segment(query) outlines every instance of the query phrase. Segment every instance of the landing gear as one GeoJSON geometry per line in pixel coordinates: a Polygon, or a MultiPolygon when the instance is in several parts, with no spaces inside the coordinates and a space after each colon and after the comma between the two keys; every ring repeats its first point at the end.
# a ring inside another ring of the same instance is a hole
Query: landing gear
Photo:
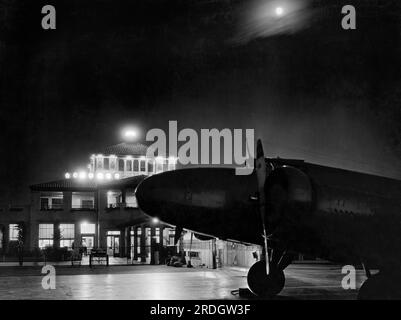
{"type": "Polygon", "coordinates": [[[379,273],[371,276],[363,283],[359,291],[358,296],[359,300],[401,300],[401,274],[395,274],[391,272],[386,272],[380,271],[379,273]]]}
{"type": "Polygon", "coordinates": [[[250,269],[248,273],[247,278],[248,285],[251,291],[256,295],[262,297],[272,297],[276,295],[283,289],[285,282],[284,271],[273,265],[270,265],[269,275],[267,275],[266,270],[266,262],[262,260],[255,263],[250,269]]]}

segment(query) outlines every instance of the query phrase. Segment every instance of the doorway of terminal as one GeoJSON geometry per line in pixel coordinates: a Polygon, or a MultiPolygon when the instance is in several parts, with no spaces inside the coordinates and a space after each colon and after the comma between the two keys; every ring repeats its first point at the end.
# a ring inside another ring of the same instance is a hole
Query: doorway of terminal
{"type": "Polygon", "coordinates": [[[112,256],[116,257],[120,255],[120,231],[108,231],[107,234],[107,254],[112,256]]]}
{"type": "Polygon", "coordinates": [[[94,236],[82,235],[81,238],[81,245],[83,250],[83,254],[85,255],[90,254],[90,253],[94,246],[94,236]]]}

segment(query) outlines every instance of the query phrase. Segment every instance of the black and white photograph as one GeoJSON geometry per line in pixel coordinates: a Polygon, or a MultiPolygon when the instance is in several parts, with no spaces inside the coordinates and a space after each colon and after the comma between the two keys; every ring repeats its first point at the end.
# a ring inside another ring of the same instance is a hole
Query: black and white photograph
{"type": "Polygon", "coordinates": [[[283,300],[290,305],[299,300],[401,300],[401,1],[389,0],[0,0],[0,300],[114,300],[146,301],[145,314],[158,318],[206,315],[215,319],[228,315],[245,316],[283,300]]]}

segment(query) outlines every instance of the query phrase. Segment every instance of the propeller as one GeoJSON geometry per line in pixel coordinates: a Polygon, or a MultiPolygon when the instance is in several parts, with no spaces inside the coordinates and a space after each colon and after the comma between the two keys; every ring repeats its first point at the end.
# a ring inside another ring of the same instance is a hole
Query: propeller
{"type": "Polygon", "coordinates": [[[267,229],[265,215],[266,205],[265,200],[266,202],[265,196],[264,187],[267,175],[267,171],[264,154],[262,143],[259,138],[257,142],[256,154],[255,167],[258,185],[258,190],[259,210],[261,217],[263,233],[265,253],[266,263],[266,273],[268,276],[270,271],[269,264],[269,256],[267,242],[268,237],[267,236],[267,229]]]}

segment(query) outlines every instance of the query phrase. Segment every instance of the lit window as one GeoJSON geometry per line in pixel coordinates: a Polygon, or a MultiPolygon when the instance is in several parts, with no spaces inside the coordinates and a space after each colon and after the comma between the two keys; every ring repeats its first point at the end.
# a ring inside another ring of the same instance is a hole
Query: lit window
{"type": "Polygon", "coordinates": [[[54,225],[52,224],[39,224],[39,248],[43,249],[44,248],[48,247],[53,246],[54,230],[54,225]]]}
{"type": "Polygon", "coordinates": [[[91,172],[95,171],[95,164],[94,166],[95,161],[93,156],[91,156],[90,161],[90,165],[89,163],[90,170],[91,172]]]}
{"type": "Polygon", "coordinates": [[[132,166],[132,160],[126,160],[126,170],[128,171],[132,171],[133,167],[132,166]]]}
{"type": "Polygon", "coordinates": [[[136,172],[140,171],[139,170],[139,160],[137,159],[136,158],[133,162],[133,170],[136,172]]]}
{"type": "Polygon", "coordinates": [[[51,192],[49,193],[41,193],[40,198],[40,210],[53,210],[62,209],[63,207],[63,193],[61,192],[51,192]]]}
{"type": "Polygon", "coordinates": [[[99,170],[103,169],[103,158],[99,157],[97,157],[96,160],[97,168],[98,170],[101,169],[99,170]]]}
{"type": "Polygon", "coordinates": [[[94,209],[94,202],[95,198],[93,192],[73,192],[72,195],[72,208],[75,209],[94,209]]]}
{"type": "Polygon", "coordinates": [[[42,249],[46,248],[47,247],[52,247],[53,245],[53,240],[51,239],[39,239],[39,248],[42,249]]]}
{"type": "Polygon", "coordinates": [[[91,249],[94,247],[94,236],[82,236],[81,241],[82,239],[81,244],[84,248],[85,247],[90,250],[91,249]]]}
{"type": "Polygon", "coordinates": [[[168,245],[174,245],[175,239],[175,230],[173,229],[169,229],[168,232],[168,245]]]}
{"type": "Polygon", "coordinates": [[[9,241],[17,241],[18,239],[19,228],[18,224],[10,224],[9,227],[9,241]]]}
{"type": "Polygon", "coordinates": [[[157,245],[159,242],[160,244],[160,228],[155,228],[155,237],[157,245]]]}
{"type": "Polygon", "coordinates": [[[142,230],[139,226],[136,230],[137,234],[137,254],[140,254],[141,252],[141,238],[142,230]]]}
{"type": "Polygon", "coordinates": [[[118,190],[112,190],[107,192],[107,207],[110,208],[117,208],[121,203],[122,196],[122,192],[118,190]]]}
{"type": "Polygon", "coordinates": [[[104,158],[104,163],[103,161],[104,168],[105,170],[109,170],[110,169],[110,165],[109,158],[104,158]]]}
{"type": "Polygon", "coordinates": [[[148,248],[151,244],[151,228],[145,228],[145,243],[147,247],[148,245],[148,248]]]}
{"type": "Polygon", "coordinates": [[[71,249],[74,242],[74,239],[61,239],[60,242],[60,248],[67,248],[71,249]]]}
{"type": "Polygon", "coordinates": [[[107,231],[107,235],[120,236],[120,233],[122,232],[118,231],[107,231]]]}
{"type": "Polygon", "coordinates": [[[59,228],[60,230],[60,238],[61,236],[60,243],[60,247],[66,247],[71,248],[74,240],[75,234],[75,228],[74,224],[60,224],[59,228]]]}
{"type": "Polygon", "coordinates": [[[163,170],[163,161],[157,160],[156,163],[156,173],[162,172],[163,170]]]}
{"type": "Polygon", "coordinates": [[[39,238],[48,239],[53,239],[54,233],[54,225],[52,224],[39,224],[39,238]]]}
{"type": "Polygon", "coordinates": [[[95,224],[90,224],[85,223],[81,224],[81,234],[95,234],[95,224]]]}
{"type": "Polygon", "coordinates": [[[112,171],[116,170],[116,159],[117,158],[114,157],[110,158],[110,170],[114,170],[112,171]]]}
{"type": "Polygon", "coordinates": [[[124,161],[123,159],[119,159],[118,162],[118,170],[120,171],[124,171],[124,161]]]}
{"type": "Polygon", "coordinates": [[[75,234],[75,228],[74,224],[60,224],[59,228],[60,230],[60,234],[62,238],[74,238],[75,234]]]}
{"type": "Polygon", "coordinates": [[[126,192],[126,207],[131,208],[136,208],[138,207],[137,202],[137,200],[135,196],[134,190],[131,189],[130,191],[129,188],[126,192]]]}
{"type": "Polygon", "coordinates": [[[148,163],[148,171],[149,173],[153,173],[154,171],[154,162],[153,160],[149,160],[148,163]]]}
{"type": "Polygon", "coordinates": [[[145,172],[146,170],[146,160],[141,160],[140,163],[140,170],[141,172],[145,172]]]}

